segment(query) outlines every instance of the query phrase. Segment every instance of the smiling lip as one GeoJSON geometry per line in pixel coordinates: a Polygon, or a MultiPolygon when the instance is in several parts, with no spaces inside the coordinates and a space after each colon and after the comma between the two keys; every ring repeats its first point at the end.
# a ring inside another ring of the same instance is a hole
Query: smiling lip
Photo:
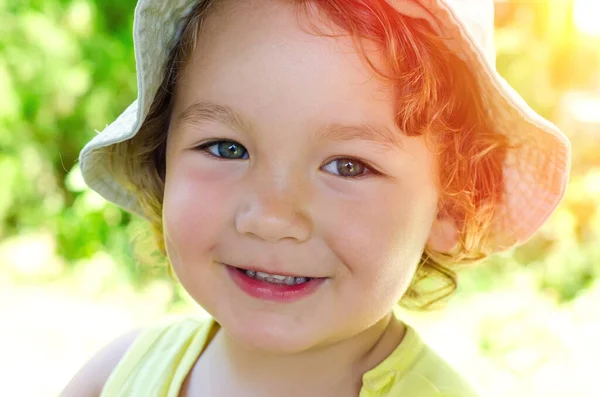
{"type": "Polygon", "coordinates": [[[313,278],[308,281],[301,284],[290,285],[282,284],[275,284],[248,277],[244,271],[232,266],[226,265],[227,272],[237,286],[244,292],[252,297],[264,300],[286,303],[297,301],[310,295],[317,291],[320,286],[325,282],[326,278],[313,278]]]}

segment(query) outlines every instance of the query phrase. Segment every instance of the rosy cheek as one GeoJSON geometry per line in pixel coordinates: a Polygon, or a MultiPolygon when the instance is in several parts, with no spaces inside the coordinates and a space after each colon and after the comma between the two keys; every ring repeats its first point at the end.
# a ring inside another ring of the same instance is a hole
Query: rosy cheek
{"type": "Polygon", "coordinates": [[[416,197],[405,190],[394,187],[387,189],[378,189],[375,194],[364,197],[358,207],[352,203],[346,206],[337,204],[335,211],[323,212],[324,216],[329,217],[332,227],[328,229],[332,232],[328,238],[330,246],[335,246],[338,255],[353,274],[362,274],[366,281],[385,278],[411,277],[405,270],[412,268],[415,262],[419,260],[423,246],[427,237],[434,208],[434,197],[416,197]]]}
{"type": "Polygon", "coordinates": [[[167,175],[163,208],[163,217],[165,232],[170,244],[179,251],[181,255],[196,255],[209,249],[216,244],[221,233],[220,227],[226,225],[228,199],[231,195],[226,184],[221,179],[201,168],[187,165],[183,161],[172,168],[167,175]]]}

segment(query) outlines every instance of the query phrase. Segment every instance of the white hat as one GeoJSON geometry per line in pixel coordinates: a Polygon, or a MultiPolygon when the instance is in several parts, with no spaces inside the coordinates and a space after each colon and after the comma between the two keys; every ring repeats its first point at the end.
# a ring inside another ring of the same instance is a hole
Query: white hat
{"type": "MultiPolygon", "coordinates": [[[[505,199],[496,210],[486,246],[488,252],[501,251],[525,242],[535,233],[553,212],[564,196],[569,176],[571,151],[568,139],[557,127],[537,114],[496,71],[494,42],[494,9],[492,0],[388,0],[391,6],[403,15],[427,20],[435,31],[444,38],[449,48],[469,66],[480,88],[484,106],[488,109],[496,131],[507,136],[513,149],[509,149],[504,166],[505,199]]],[[[137,198],[116,181],[107,165],[106,147],[132,138],[141,127],[163,78],[164,71],[171,49],[177,44],[186,17],[199,0],[139,0],[135,11],[134,38],[138,85],[138,98],[123,113],[85,146],[80,155],[81,172],[86,183],[105,198],[130,211],[143,216],[137,198]]]]}

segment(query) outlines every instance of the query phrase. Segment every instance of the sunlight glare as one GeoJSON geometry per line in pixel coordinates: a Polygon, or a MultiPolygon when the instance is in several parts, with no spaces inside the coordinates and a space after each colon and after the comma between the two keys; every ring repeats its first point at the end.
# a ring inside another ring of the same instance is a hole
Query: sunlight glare
{"type": "Polygon", "coordinates": [[[600,0],[575,0],[574,5],[573,14],[574,22],[578,30],[583,33],[590,36],[600,37],[600,0]]]}

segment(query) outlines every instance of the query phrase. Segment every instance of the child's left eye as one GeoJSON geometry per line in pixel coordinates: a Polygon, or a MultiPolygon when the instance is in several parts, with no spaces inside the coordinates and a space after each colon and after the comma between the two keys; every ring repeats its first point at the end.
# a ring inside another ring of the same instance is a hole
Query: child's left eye
{"type": "Polygon", "coordinates": [[[360,177],[367,174],[374,173],[369,167],[362,162],[355,159],[349,158],[339,158],[333,160],[324,166],[323,170],[332,174],[347,178],[353,178],[360,177]]]}

